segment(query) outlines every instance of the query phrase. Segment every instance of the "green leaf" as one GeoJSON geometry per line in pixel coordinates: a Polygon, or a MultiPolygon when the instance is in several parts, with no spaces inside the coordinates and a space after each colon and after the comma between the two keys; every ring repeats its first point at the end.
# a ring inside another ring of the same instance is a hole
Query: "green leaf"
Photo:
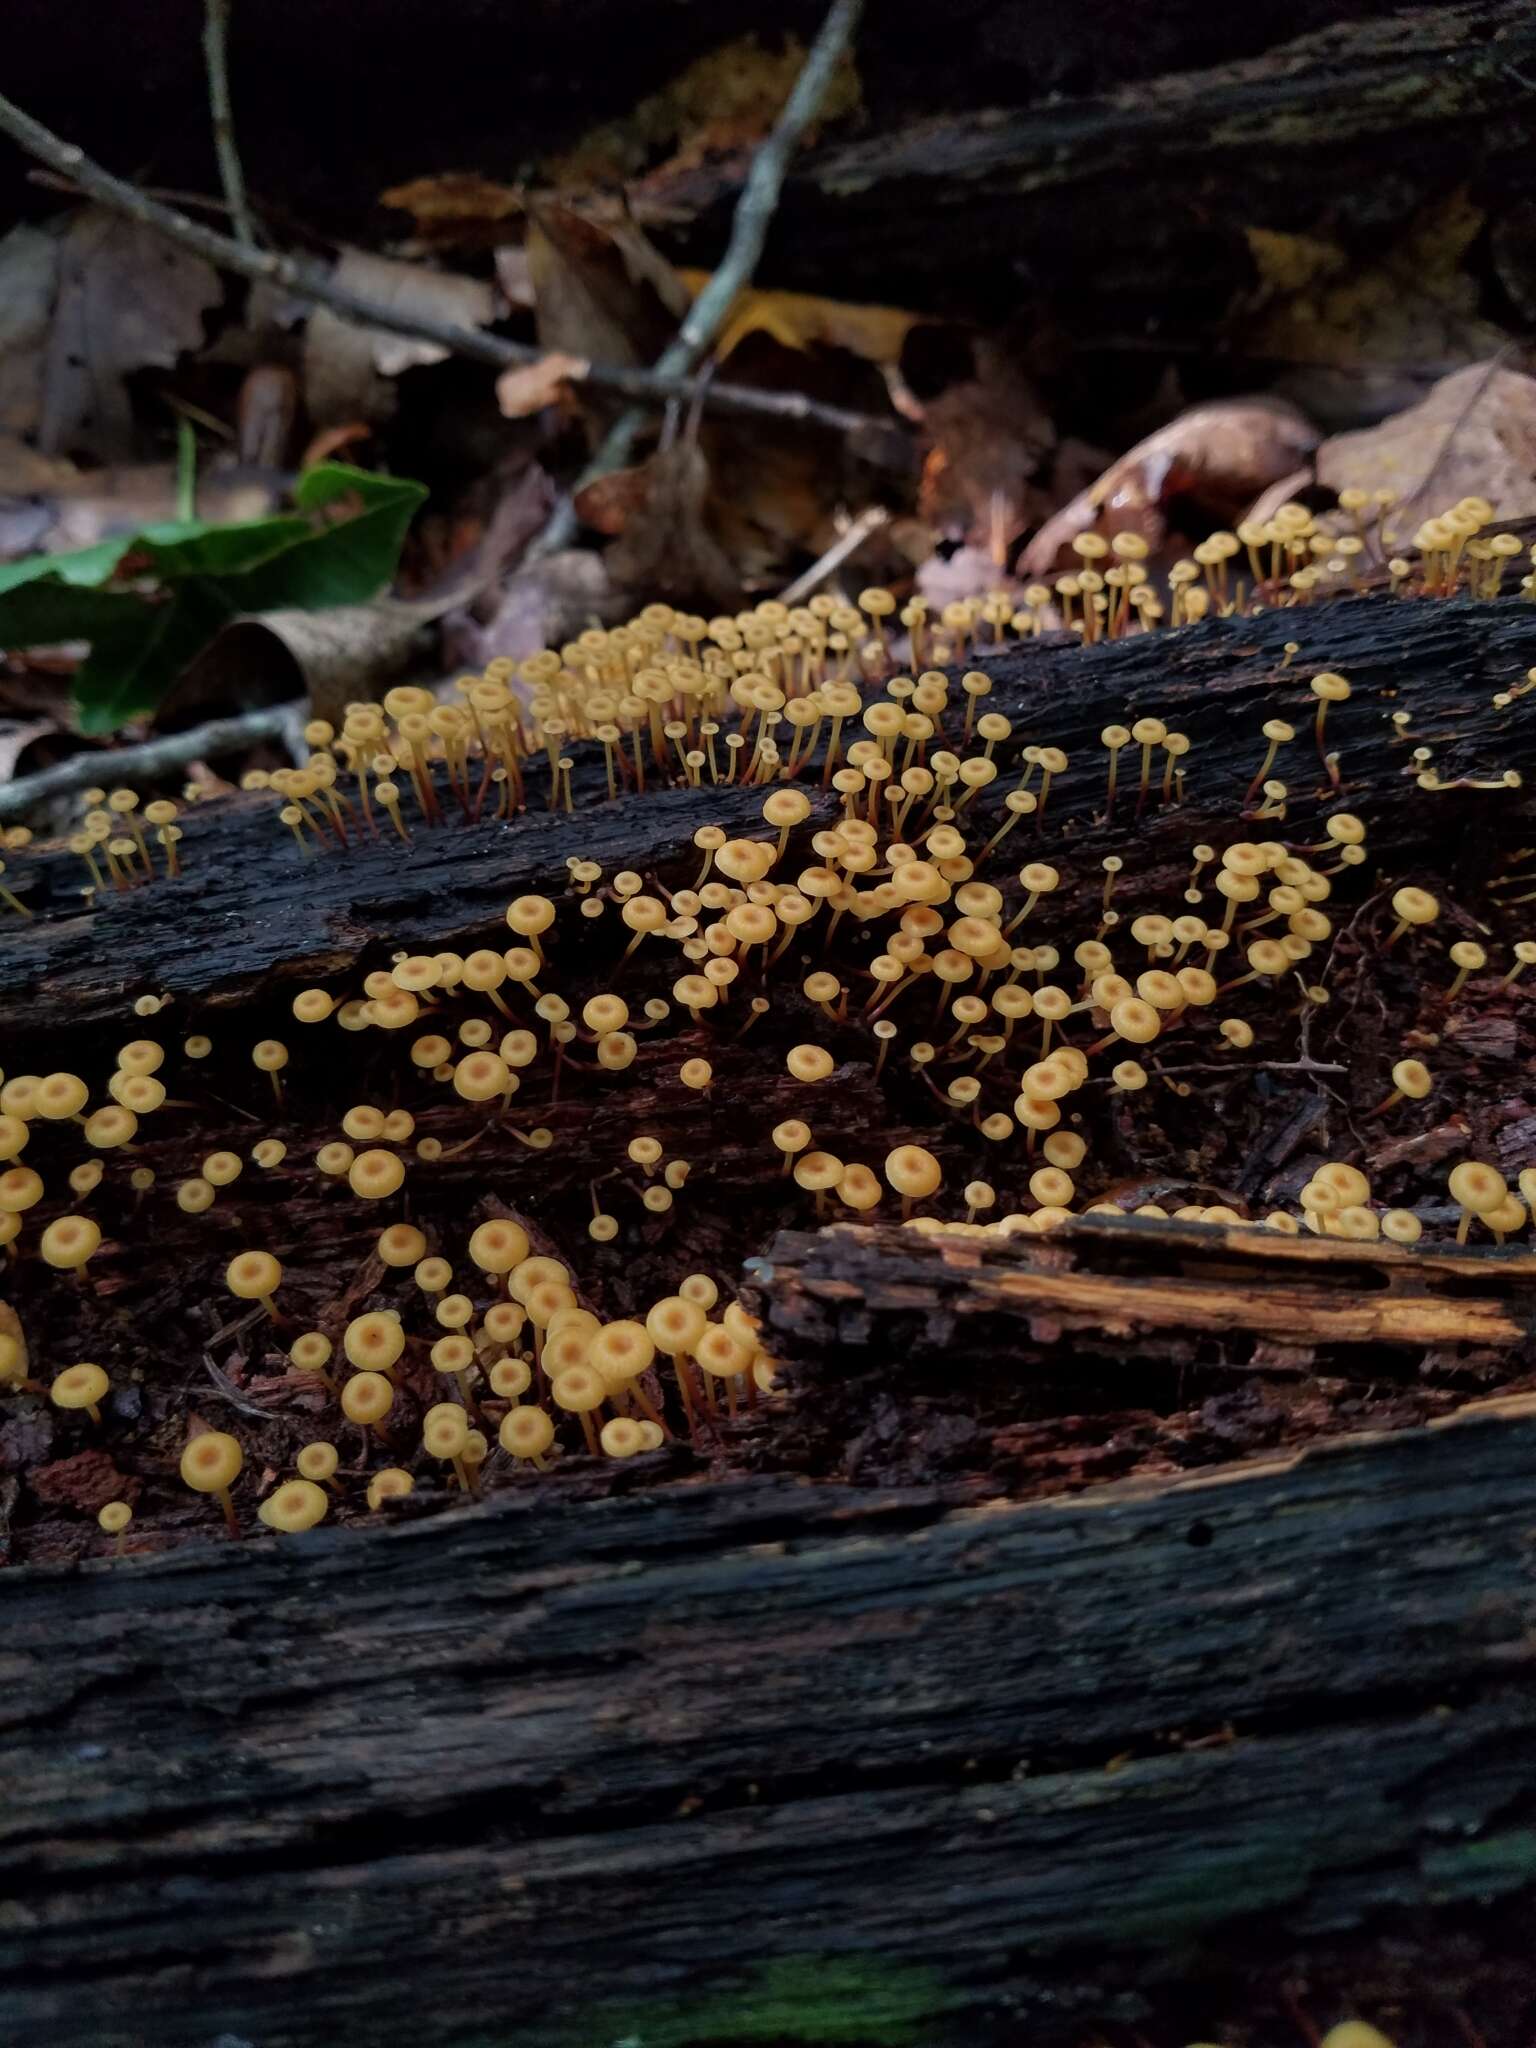
{"type": "Polygon", "coordinates": [[[133,544],[133,536],[122,536],[72,553],[26,557],[0,566],[0,595],[36,582],[53,582],[71,587],[86,588],[98,586],[108,581],[133,544]]]}
{"type": "Polygon", "coordinates": [[[136,539],[137,550],[150,558],[156,574],[167,581],[198,576],[221,578],[244,576],[312,537],[310,522],[298,517],[280,516],[219,526],[200,521],[163,523],[143,529],[136,539]]]}
{"type": "Polygon", "coordinates": [[[53,645],[72,640],[91,640],[115,630],[120,623],[137,620],[148,610],[144,600],[129,593],[72,586],[56,580],[35,579],[0,595],[0,645],[22,647],[53,645]]]}
{"type": "Polygon", "coordinates": [[[322,464],[304,473],[295,489],[296,504],[311,514],[344,505],[349,498],[360,507],[351,516],[312,532],[249,578],[241,594],[241,610],[314,609],[365,602],[377,595],[391,576],[412,517],[427,495],[425,487],[412,481],[379,476],[341,464],[322,464]]]}
{"type": "Polygon", "coordinates": [[[371,600],[390,580],[410,521],[427,493],[422,485],[337,464],[323,464],[301,475],[294,490],[298,512],[224,526],[194,519],[162,522],[72,554],[38,556],[0,566],[0,646],[19,648],[83,639],[91,643],[91,656],[77,674],[75,696],[83,731],[102,732],[151,711],[214,633],[234,616],[280,609],[319,609],[371,600]]]}
{"type": "Polygon", "coordinates": [[[110,733],[129,720],[155,709],[168,688],[233,614],[212,589],[195,581],[181,585],[169,599],[153,607],[135,603],[135,617],[94,637],[89,657],[75,675],[74,696],[80,731],[90,735],[110,733]]]}

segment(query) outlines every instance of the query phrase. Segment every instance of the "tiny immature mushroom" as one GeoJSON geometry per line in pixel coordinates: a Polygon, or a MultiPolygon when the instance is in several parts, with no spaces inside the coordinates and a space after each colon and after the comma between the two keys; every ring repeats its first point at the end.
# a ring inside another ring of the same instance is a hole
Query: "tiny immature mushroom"
{"type": "Polygon", "coordinates": [[[1440,908],[1438,900],[1429,892],[1409,884],[1398,889],[1392,897],[1392,908],[1397,921],[1384,943],[1384,951],[1392,948],[1400,937],[1411,927],[1426,927],[1438,917],[1440,908]]]}
{"type": "Polygon", "coordinates": [[[266,1527],[282,1533],[299,1533],[317,1526],[326,1516],[329,1505],[326,1494],[320,1485],[307,1478],[301,1477],[283,1483],[257,1507],[258,1517],[266,1527]]]}
{"type": "Polygon", "coordinates": [[[1459,970],[1446,992],[1446,999],[1449,1003],[1457,996],[1470,975],[1484,968],[1487,963],[1487,953],[1482,945],[1474,941],[1463,940],[1453,943],[1449,949],[1450,961],[1459,970]]]}
{"type": "Polygon", "coordinates": [[[1464,1161],[1451,1170],[1448,1183],[1451,1196],[1462,1211],[1456,1237],[1456,1243],[1465,1245],[1471,1222],[1476,1218],[1485,1222],[1507,1201],[1509,1191],[1505,1179],[1497,1170],[1481,1161],[1464,1161]]]}
{"type": "Polygon", "coordinates": [[[546,1469],[546,1454],[554,1441],[554,1425],[550,1417],[542,1408],[515,1404],[502,1419],[498,1432],[498,1440],[503,1450],[518,1461],[530,1461],[539,1469],[546,1469]]]}
{"type": "Polygon", "coordinates": [[[243,1469],[244,1455],[239,1442],[228,1433],[209,1431],[192,1438],[181,1454],[180,1471],[183,1482],[194,1491],[215,1496],[220,1502],[230,1535],[237,1538],[240,1530],[229,1491],[243,1469]]]}
{"type": "Polygon", "coordinates": [[[386,1467],[375,1473],[369,1483],[366,1494],[367,1503],[370,1510],[378,1512],[386,1501],[404,1499],[414,1490],[414,1481],[410,1473],[399,1467],[386,1467]]]}
{"type": "Polygon", "coordinates": [[[1427,1066],[1417,1059],[1408,1058],[1396,1062],[1392,1069],[1392,1090],[1369,1114],[1382,1115],[1404,1099],[1418,1101],[1428,1097],[1433,1085],[1432,1076],[1427,1066]]]}
{"type": "Polygon", "coordinates": [[[289,1058],[287,1047],[277,1040],[267,1039],[259,1042],[253,1047],[251,1056],[253,1064],[260,1070],[267,1073],[271,1081],[276,1102],[281,1106],[283,1099],[283,1090],[280,1075],[289,1058]]]}
{"type": "Polygon", "coordinates": [[[381,1373],[365,1370],[354,1374],[343,1386],[340,1397],[342,1410],[347,1419],[364,1428],[372,1428],[382,1441],[388,1441],[382,1426],[394,1403],[394,1390],[389,1379],[381,1373]]]}
{"type": "Polygon", "coordinates": [[[103,1505],[97,1515],[97,1523],[103,1533],[114,1538],[114,1556],[125,1555],[127,1531],[133,1519],[133,1509],[127,1501],[115,1500],[103,1505]]]}
{"type": "Polygon", "coordinates": [[[99,1247],[102,1234],[100,1228],[92,1219],[79,1216],[64,1216],[55,1219],[43,1232],[39,1245],[39,1252],[45,1263],[54,1268],[80,1273],[99,1247]]]}
{"type": "Polygon", "coordinates": [[[55,1377],[49,1391],[53,1405],[64,1410],[85,1410],[95,1424],[100,1425],[102,1420],[100,1404],[106,1397],[110,1384],[108,1375],[98,1364],[82,1363],[67,1368],[55,1377]]]}
{"type": "Polygon", "coordinates": [[[226,1268],[226,1283],[230,1292],[240,1299],[259,1301],[273,1320],[280,1320],[274,1297],[283,1275],[282,1265],[272,1254],[261,1251],[248,1251],[238,1254],[226,1268]]]}

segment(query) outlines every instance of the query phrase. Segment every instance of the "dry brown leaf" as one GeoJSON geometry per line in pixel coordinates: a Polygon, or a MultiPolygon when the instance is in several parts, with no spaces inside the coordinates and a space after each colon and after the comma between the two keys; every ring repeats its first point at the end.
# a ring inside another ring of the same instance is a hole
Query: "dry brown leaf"
{"type": "Polygon", "coordinates": [[[520,217],[525,206],[522,188],[497,183],[474,172],[448,172],[420,177],[392,187],[380,194],[381,204],[412,214],[415,232],[424,239],[441,243],[484,242],[487,230],[501,229],[506,221],[520,217]]]}
{"type": "Polygon", "coordinates": [[[741,591],[741,577],[735,563],[712,532],[709,523],[710,470],[708,460],[695,441],[682,439],[657,452],[644,467],[646,488],[643,502],[629,511],[621,536],[608,553],[608,566],[615,583],[632,590],[665,591],[680,601],[695,600],[722,604],[733,601],[741,591]]]}
{"type": "Polygon", "coordinates": [[[1493,363],[1473,364],[1441,379],[1420,402],[1379,426],[1330,438],[1317,450],[1316,469],[1319,482],[1335,491],[1351,486],[1394,489],[1399,497],[1389,521],[1400,532],[1470,493],[1488,498],[1500,522],[1536,515],[1536,379],[1493,363]]]}
{"type": "Polygon", "coordinates": [[[79,481],[81,473],[75,464],[61,458],[46,456],[4,431],[0,429],[0,495],[25,498],[67,488],[79,481]]]}
{"type": "Polygon", "coordinates": [[[1026,525],[1026,514],[1037,507],[1028,483],[1055,442],[1055,430],[1033,383],[1009,352],[985,336],[970,341],[971,375],[949,385],[922,406],[922,421],[933,444],[925,462],[918,507],[919,515],[937,531],[982,548],[999,564],[1026,525]]]}
{"type": "Polygon", "coordinates": [[[631,518],[644,510],[649,501],[651,482],[649,464],[608,471],[578,491],[574,499],[575,509],[584,524],[605,535],[615,537],[623,533],[631,518]]]}
{"type": "Polygon", "coordinates": [[[564,206],[546,202],[531,208],[527,249],[540,343],[551,351],[629,367],[652,363],[669,341],[690,301],[686,287],[639,229],[624,220],[602,225],[564,206]]]}
{"type": "MultiPolygon", "coordinates": [[[[0,718],[0,785],[14,779],[18,761],[27,748],[35,741],[64,730],[60,722],[47,718],[23,721],[0,718]]],[[[4,1304],[0,1302],[0,1334],[5,1334],[4,1304]]]]}
{"type": "Polygon", "coordinates": [[[203,315],[222,300],[222,287],[213,267],[148,229],[97,208],[85,208],[71,220],[60,251],[57,298],[50,330],[37,441],[42,452],[116,461],[132,455],[135,447],[134,421],[124,379],[146,366],[172,367],[180,354],[199,348],[204,340],[203,315]]]}
{"type": "MultiPolygon", "coordinates": [[[[803,351],[817,345],[843,349],[877,365],[894,364],[918,315],[883,305],[840,301],[807,294],[746,287],[733,300],[715,348],[716,359],[724,361],[747,336],[763,333],[787,348],[803,351]]],[[[711,279],[709,271],[684,269],[678,274],[695,297],[711,279]]]]}
{"type": "Polygon", "coordinates": [[[1091,528],[1107,535],[1123,530],[1137,531],[1155,550],[1167,536],[1162,507],[1173,496],[1189,497],[1223,525],[1237,519],[1259,493],[1279,477],[1289,476],[1317,444],[1317,432],[1299,411],[1278,398],[1252,397],[1192,407],[1133,447],[1041,527],[1024,552],[1018,567],[1027,576],[1046,575],[1075,534],[1091,528]]]}
{"type": "MultiPolygon", "coordinates": [[[[749,147],[768,133],[805,66],[806,48],[795,36],[768,50],[756,35],[747,35],[707,52],[622,118],[593,128],[574,148],[548,166],[550,182],[561,190],[614,184],[636,175],[660,153],[679,147],[682,162],[697,162],[711,147],[749,147]]],[[[836,67],[819,110],[815,132],[859,109],[862,90],[851,51],[847,52],[836,67]]]]}
{"type": "MultiPolygon", "coordinates": [[[[397,397],[391,380],[409,368],[442,361],[447,352],[432,342],[353,324],[317,305],[309,317],[303,349],[306,405],[312,421],[321,427],[355,419],[382,420],[391,417],[397,397]]],[[[496,291],[488,282],[347,248],[342,251],[335,273],[337,283],[403,314],[420,314],[470,327],[486,325],[498,315],[496,291]]]]}
{"type": "Polygon", "coordinates": [[[483,626],[466,611],[445,620],[444,656],[453,667],[477,670],[496,657],[519,661],[541,649],[562,644],[595,620],[616,624],[631,608],[626,597],[614,592],[603,554],[587,546],[560,551],[512,573],[503,584],[496,610],[483,626]]]}
{"type": "Polygon", "coordinates": [[[523,243],[498,243],[494,253],[496,279],[503,297],[509,306],[533,309],[536,299],[527,250],[523,243]]]}
{"type": "Polygon", "coordinates": [[[1425,208],[1375,259],[1354,254],[1325,239],[1250,228],[1247,237],[1260,282],[1236,313],[1242,348],[1296,366],[1286,378],[1287,391],[1317,416],[1342,425],[1378,418],[1418,397],[1425,367],[1436,373],[1492,356],[1510,337],[1479,314],[1480,284],[1467,264],[1486,217],[1462,189],[1425,208]]]}
{"type": "Polygon", "coordinates": [[[503,415],[509,418],[523,418],[556,403],[567,394],[569,383],[583,380],[590,368],[590,362],[585,358],[553,350],[532,364],[508,369],[499,376],[495,387],[498,404],[503,415]]]}
{"type": "Polygon", "coordinates": [[[59,236],[23,222],[0,239],[0,437],[35,433],[41,412],[47,337],[57,284],[60,249],[59,236]]]}

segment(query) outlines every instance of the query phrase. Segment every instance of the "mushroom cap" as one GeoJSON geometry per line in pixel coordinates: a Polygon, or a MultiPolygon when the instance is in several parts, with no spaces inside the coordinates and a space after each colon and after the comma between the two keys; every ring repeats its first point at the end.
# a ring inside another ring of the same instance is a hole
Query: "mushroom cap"
{"type": "Polygon", "coordinates": [[[55,1269],[70,1270],[81,1269],[100,1246],[101,1230],[93,1220],[84,1217],[67,1215],[55,1219],[42,1233],[39,1250],[44,1262],[55,1269]]]}
{"type": "Polygon", "coordinates": [[[418,1264],[426,1254],[427,1242],[425,1234],[416,1226],[401,1222],[389,1226],[381,1233],[376,1248],[379,1257],[387,1266],[401,1268],[418,1264]]]}
{"type": "Polygon", "coordinates": [[[301,1477],[284,1482],[257,1508],[258,1518],[268,1527],[280,1532],[297,1533],[314,1527],[326,1517],[330,1502],[323,1488],[309,1479],[301,1477]]]}
{"type": "Polygon", "coordinates": [[[376,1511],[384,1500],[406,1498],[414,1490],[414,1480],[411,1474],[401,1468],[384,1468],[373,1475],[368,1487],[366,1496],[369,1508],[376,1511]]]}
{"type": "Polygon", "coordinates": [[[468,1420],[464,1410],[454,1403],[439,1403],[427,1410],[422,1425],[423,1445],[430,1455],[442,1460],[459,1457],[462,1453],[468,1436],[468,1420]]]}
{"type": "Polygon", "coordinates": [[[1449,1190],[1453,1199],[1463,1208],[1482,1217],[1498,1209],[1508,1196],[1509,1191],[1503,1175],[1490,1165],[1475,1160],[1462,1162],[1452,1169],[1448,1177],[1449,1190]]]}
{"type": "Polygon", "coordinates": [[[226,1283],[231,1293],[242,1299],[262,1299],[272,1294],[281,1283],[283,1270],[279,1261],[271,1253],[249,1250],[236,1255],[226,1268],[226,1283]]]}
{"type": "Polygon", "coordinates": [[[390,1412],[395,1397],[391,1382],[382,1374],[366,1370],[355,1373],[343,1386],[340,1398],[343,1413],[352,1421],[359,1424],[377,1423],[390,1412]]]}
{"type": "Polygon", "coordinates": [[[640,1422],[633,1417],[614,1417],[603,1425],[599,1438],[601,1447],[607,1455],[617,1458],[626,1458],[640,1453],[648,1447],[645,1433],[640,1422]]]}
{"type": "Polygon", "coordinates": [[[914,1143],[895,1147],[884,1160],[885,1179],[897,1193],[907,1197],[924,1198],[936,1192],[942,1181],[942,1168],[932,1153],[914,1143]]]}
{"type": "Polygon", "coordinates": [[[1440,907],[1437,899],[1426,891],[1411,884],[1397,890],[1392,897],[1392,909],[1400,921],[1414,925],[1428,924],[1438,916],[1440,907]]]}
{"type": "Polygon", "coordinates": [[[244,1467],[243,1449],[233,1436],[223,1432],[209,1431],[192,1438],[181,1453],[180,1474],[183,1481],[192,1490],[204,1493],[220,1492],[233,1483],[244,1467]]]}
{"type": "Polygon", "coordinates": [[[519,1405],[510,1408],[499,1426],[498,1439],[503,1449],[515,1457],[536,1457],[547,1451],[554,1439],[554,1423],[542,1408],[519,1405]]]}
{"type": "Polygon", "coordinates": [[[346,1357],[354,1366],[365,1372],[378,1373],[386,1371],[398,1361],[405,1348],[405,1332],[398,1318],[382,1311],[371,1311],[349,1321],[344,1332],[343,1346],[346,1357]]]}
{"type": "Polygon", "coordinates": [[[68,1410],[79,1410],[98,1405],[108,1394],[110,1383],[107,1373],[96,1363],[79,1363],[64,1370],[55,1377],[50,1388],[50,1398],[55,1406],[68,1410]]]}

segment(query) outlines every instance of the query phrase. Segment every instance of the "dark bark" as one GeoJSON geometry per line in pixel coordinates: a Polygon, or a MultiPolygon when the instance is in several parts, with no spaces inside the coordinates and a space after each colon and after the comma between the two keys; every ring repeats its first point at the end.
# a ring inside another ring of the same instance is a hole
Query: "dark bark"
{"type": "MultiPolygon", "coordinates": [[[[995,682],[987,703],[1015,724],[997,757],[1010,767],[1026,741],[1062,746],[1073,764],[1052,789],[1046,831],[1069,887],[1051,910],[1098,894],[1102,855],[1133,845],[1147,892],[1176,893],[1192,842],[1215,831],[1235,838],[1243,794],[1264,753],[1263,719],[1288,716],[1299,733],[1276,768],[1293,786],[1287,836],[1341,801],[1367,817],[1373,861],[1400,879],[1428,873],[1472,895],[1524,830],[1536,765],[1536,725],[1522,702],[1497,713],[1489,699],[1536,662],[1536,608],[1522,601],[1417,603],[1380,597],[1222,621],[1087,649],[1065,639],[978,657],[995,682]],[[1137,822],[1132,749],[1120,764],[1132,783],[1109,826],[1097,821],[1106,785],[1101,726],[1153,714],[1191,737],[1185,805],[1163,807],[1155,791],[1137,822]],[[1305,679],[1324,665],[1349,675],[1356,694],[1329,713],[1328,737],[1342,754],[1342,797],[1323,786],[1309,728],[1315,706],[1305,679]],[[1406,768],[1412,745],[1430,745],[1442,780],[1522,770],[1527,789],[1419,792],[1406,768]],[[1412,711],[1411,735],[1397,739],[1387,721],[1391,709],[1412,711]],[[1284,645],[1300,636],[1306,654],[1290,667],[1284,645]]],[[[564,889],[569,858],[599,858],[608,874],[627,865],[679,884],[697,869],[691,834],[706,822],[761,836],[760,795],[725,789],[654,791],[606,803],[600,748],[578,745],[574,818],[536,808],[511,822],[418,829],[409,848],[387,837],[302,861],[271,797],[228,800],[186,817],[185,877],[110,898],[88,913],[73,908],[86,872],[75,855],[41,850],[13,861],[6,880],[40,913],[30,926],[7,920],[0,1029],[51,1033],[119,1018],[132,998],[149,990],[222,1007],[345,973],[386,944],[440,947],[494,936],[513,893],[564,889]]],[[[1035,855],[1033,821],[1025,821],[987,871],[1001,878],[1035,855]]],[[[990,826],[1000,819],[1003,779],[971,809],[990,826]]],[[[833,802],[826,798],[803,830],[802,844],[833,802]]]]}
{"type": "Polygon", "coordinates": [[[1146,2013],[1175,1950],[1191,1982],[1235,1955],[1280,1957],[1323,1925],[1339,1933],[1510,1897],[1533,1881],[1536,1602],[1527,1559],[1536,1416],[1520,1401],[1432,1430],[1349,1443],[1260,1471],[1106,1490],[1033,1508],[752,1482],[566,1507],[508,1497],[444,1523],[185,1551],[168,1560],[5,1577],[0,1823],[0,2006],[10,2047],[205,2043],[225,2033],[278,2048],[350,2038],[392,2043],[800,2040],[1047,2042],[1087,2015],[1146,2013]]]}
{"type": "MultiPolygon", "coordinates": [[[[1470,0],[1468,5],[1396,10],[1387,19],[1339,19],[1228,63],[1220,46],[1188,50],[1161,75],[1105,77],[1084,97],[998,89],[984,117],[930,100],[931,117],[881,123],[870,137],[830,144],[805,161],[787,188],[769,261],[800,286],[924,307],[939,316],[1016,309],[1021,295],[1094,335],[1180,337],[1225,329],[1233,293],[1254,280],[1245,232],[1251,226],[1310,232],[1321,222],[1367,256],[1421,207],[1467,181],[1497,209],[1528,185],[1536,26],[1522,0],[1470,0]]],[[[703,210],[689,240],[714,246],[735,186],[709,163],[657,182],[659,217],[703,210]]],[[[1039,34],[1043,54],[1059,37],[1039,34]]]]}

